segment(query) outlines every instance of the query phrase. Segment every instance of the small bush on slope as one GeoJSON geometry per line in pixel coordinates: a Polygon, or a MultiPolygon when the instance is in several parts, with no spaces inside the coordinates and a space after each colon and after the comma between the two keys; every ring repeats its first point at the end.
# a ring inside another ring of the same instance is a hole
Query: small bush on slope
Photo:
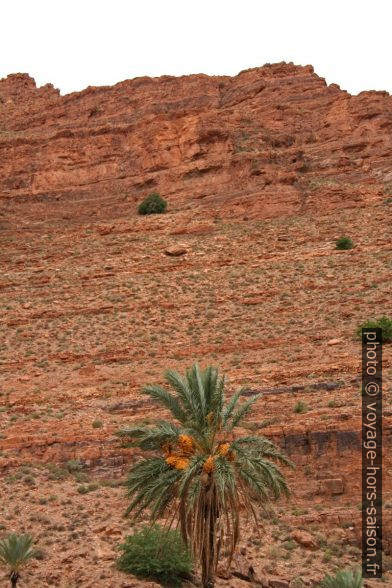
{"type": "Polygon", "coordinates": [[[190,575],[192,563],[190,554],[184,544],[178,531],[164,529],[158,525],[150,527],[145,527],[140,531],[131,536],[127,536],[125,542],[118,548],[123,551],[117,562],[119,569],[138,577],[152,579],[170,587],[181,586],[181,580],[190,575]]]}
{"type": "Polygon", "coordinates": [[[302,401],[298,401],[295,405],[294,408],[294,412],[300,414],[306,413],[308,410],[307,404],[302,401]]]}
{"type": "Polygon", "coordinates": [[[157,193],[151,193],[141,202],[138,208],[138,213],[141,215],[158,214],[165,213],[167,206],[167,202],[157,193]]]}
{"type": "Polygon", "coordinates": [[[341,250],[349,250],[353,248],[354,247],[354,243],[353,242],[350,238],[346,236],[343,236],[336,240],[336,249],[341,250]]]}
{"type": "Polygon", "coordinates": [[[371,319],[366,321],[359,326],[357,330],[357,335],[360,339],[362,335],[362,328],[382,328],[382,343],[392,343],[392,319],[386,316],[383,316],[376,319],[371,319]]]}

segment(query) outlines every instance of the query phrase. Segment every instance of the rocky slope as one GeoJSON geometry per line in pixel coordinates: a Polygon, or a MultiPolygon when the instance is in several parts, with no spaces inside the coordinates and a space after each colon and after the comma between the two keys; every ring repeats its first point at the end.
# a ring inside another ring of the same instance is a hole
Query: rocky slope
{"type": "MultiPolygon", "coordinates": [[[[279,503],[260,543],[251,525],[244,526],[237,570],[251,562],[260,577],[271,579],[271,586],[313,586],[325,571],[359,562],[361,445],[360,344],[354,335],[357,325],[368,317],[390,314],[391,306],[391,99],[386,93],[367,92],[354,97],[326,83],[308,68],[280,64],[243,72],[234,78],[198,76],[131,80],[110,88],[94,88],[62,97],[50,86],[38,89],[28,76],[17,74],[0,81],[0,309],[0,496],[0,531],[32,531],[43,553],[26,574],[25,586],[142,586],[112,568],[116,545],[130,528],[121,516],[127,505],[123,490],[117,486],[133,457],[132,450],[121,448],[114,432],[132,420],[149,419],[158,412],[139,392],[144,383],[161,381],[166,366],[182,370],[193,362],[218,364],[229,376],[228,393],[240,386],[264,392],[246,427],[276,440],[297,464],[295,473],[287,472],[294,492],[290,503],[279,503]],[[168,198],[168,212],[160,217],[138,217],[135,204],[152,189],[168,198]],[[347,233],[357,245],[352,251],[336,251],[335,238],[347,233]],[[312,534],[314,545],[298,542],[305,531],[312,534]],[[164,254],[172,247],[186,252],[175,258],[164,254]],[[306,404],[303,415],[294,411],[298,400],[306,404]],[[81,460],[75,473],[72,460],[81,460]]],[[[391,346],[384,346],[385,550],[390,553],[392,498],[390,483],[392,447],[391,346]]],[[[238,577],[221,578],[218,586],[246,586],[238,577]]]]}

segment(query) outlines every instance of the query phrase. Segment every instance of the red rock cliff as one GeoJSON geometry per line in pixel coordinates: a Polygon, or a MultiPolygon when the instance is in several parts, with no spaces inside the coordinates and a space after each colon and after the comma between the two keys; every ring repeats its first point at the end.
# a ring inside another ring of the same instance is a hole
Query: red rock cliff
{"type": "Polygon", "coordinates": [[[244,71],[234,77],[210,77],[206,75],[147,77],[124,81],[112,87],[90,87],[83,91],[63,96],[49,84],[39,89],[27,74],[14,74],[0,81],[0,195],[3,205],[29,203],[32,214],[43,214],[31,204],[45,200],[45,215],[57,214],[60,209],[79,216],[105,210],[105,216],[120,216],[123,209],[153,189],[167,197],[172,208],[194,203],[219,208],[222,214],[244,213],[265,216],[323,208],[351,206],[382,198],[392,184],[392,99],[387,92],[364,92],[354,97],[315,74],[311,66],[303,67],[282,63],[244,71]]]}

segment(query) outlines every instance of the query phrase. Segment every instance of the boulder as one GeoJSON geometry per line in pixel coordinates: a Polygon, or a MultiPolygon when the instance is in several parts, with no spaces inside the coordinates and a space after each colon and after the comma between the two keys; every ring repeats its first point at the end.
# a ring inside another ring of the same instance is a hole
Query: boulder
{"type": "Polygon", "coordinates": [[[309,533],[305,531],[297,529],[293,532],[291,536],[293,540],[297,542],[301,546],[311,550],[317,550],[319,547],[317,540],[309,533]]]}
{"type": "Polygon", "coordinates": [[[338,338],[336,338],[329,340],[326,344],[330,346],[337,345],[343,342],[343,340],[338,338]]]}
{"type": "Polygon", "coordinates": [[[184,255],[187,253],[187,249],[184,245],[178,244],[169,247],[165,249],[164,253],[168,256],[176,257],[184,255]]]}

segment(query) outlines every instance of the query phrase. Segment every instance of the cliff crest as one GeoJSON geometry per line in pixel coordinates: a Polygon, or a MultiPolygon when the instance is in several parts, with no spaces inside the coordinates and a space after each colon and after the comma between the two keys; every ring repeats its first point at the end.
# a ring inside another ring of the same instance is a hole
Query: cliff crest
{"type": "Polygon", "coordinates": [[[50,83],[38,89],[33,79],[26,74],[13,74],[0,81],[0,198],[8,202],[36,202],[44,199],[47,206],[46,214],[57,215],[60,208],[49,204],[60,200],[71,216],[88,214],[81,205],[75,211],[71,204],[75,199],[112,200],[106,214],[110,217],[122,216],[124,199],[137,201],[150,190],[157,190],[168,199],[172,210],[193,203],[211,209],[218,207],[223,216],[246,212],[253,217],[264,217],[363,204],[381,199],[392,184],[392,99],[387,92],[364,92],[354,97],[315,74],[312,67],[281,63],[242,71],[236,77],[203,75],[146,77],[123,81],[112,87],[93,87],[63,96],[50,83]]]}

